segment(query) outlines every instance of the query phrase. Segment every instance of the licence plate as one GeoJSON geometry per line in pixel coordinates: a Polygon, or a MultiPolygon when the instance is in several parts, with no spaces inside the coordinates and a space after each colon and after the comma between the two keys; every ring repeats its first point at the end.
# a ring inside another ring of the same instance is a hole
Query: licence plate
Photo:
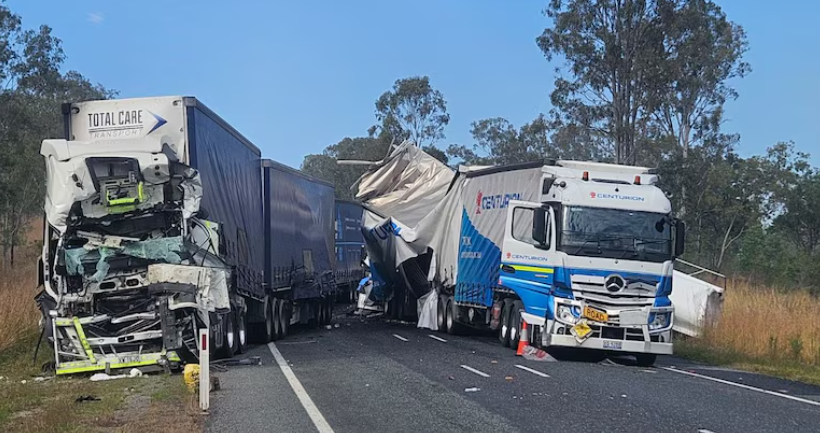
{"type": "Polygon", "coordinates": [[[603,341],[603,348],[606,349],[610,349],[621,350],[622,348],[622,342],[620,341],[603,341]]]}
{"type": "Polygon", "coordinates": [[[591,307],[589,306],[584,306],[583,315],[587,318],[596,322],[605,323],[608,321],[608,315],[607,313],[591,307]]]}

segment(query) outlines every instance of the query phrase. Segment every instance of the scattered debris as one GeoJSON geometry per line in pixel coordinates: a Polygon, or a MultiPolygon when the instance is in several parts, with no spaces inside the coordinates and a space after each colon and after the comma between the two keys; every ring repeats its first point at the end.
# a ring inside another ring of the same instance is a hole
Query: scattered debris
{"type": "Polygon", "coordinates": [[[454,377],[453,376],[449,376],[448,379],[450,380],[454,380],[454,377]]]}
{"type": "Polygon", "coordinates": [[[327,325],[324,327],[328,330],[329,330],[333,329],[332,325],[327,325]]]}
{"type": "Polygon", "coordinates": [[[607,358],[602,361],[598,363],[599,365],[612,366],[622,366],[608,358],[607,358]]]}
{"type": "Polygon", "coordinates": [[[627,398],[627,395],[626,394],[622,394],[621,397],[623,398],[627,398]]]}
{"type": "Polygon", "coordinates": [[[497,360],[493,360],[492,359],[491,364],[498,364],[498,361],[497,360]]]}
{"type": "Polygon", "coordinates": [[[546,351],[527,345],[523,350],[522,356],[527,360],[553,362],[558,361],[546,352],[546,351]]]}
{"type": "Polygon", "coordinates": [[[476,387],[472,387],[470,388],[465,388],[464,392],[479,392],[480,390],[480,388],[476,387]]]}
{"type": "Polygon", "coordinates": [[[211,364],[229,366],[252,365],[262,365],[261,357],[257,356],[245,358],[239,359],[225,359],[214,362],[211,364]]]}
{"type": "Polygon", "coordinates": [[[340,324],[336,323],[334,326],[334,328],[339,328],[340,326],[340,324]]]}
{"type": "Polygon", "coordinates": [[[28,382],[25,380],[21,380],[21,384],[25,384],[28,382]]]}
{"type": "Polygon", "coordinates": [[[33,380],[36,382],[44,382],[50,380],[54,378],[53,376],[48,376],[50,377],[37,377],[33,380]]]}
{"type": "Polygon", "coordinates": [[[507,376],[506,375],[505,380],[510,381],[514,380],[514,377],[512,376],[507,376]]]}
{"type": "Polygon", "coordinates": [[[117,379],[128,378],[134,378],[143,376],[142,371],[136,368],[132,368],[128,375],[124,374],[116,375],[109,375],[105,373],[98,373],[91,376],[90,381],[101,381],[117,379]]]}
{"type": "Polygon", "coordinates": [[[101,399],[95,396],[89,395],[85,395],[87,396],[81,396],[76,399],[75,398],[75,403],[81,403],[87,401],[101,401],[101,399]]]}
{"type": "Polygon", "coordinates": [[[643,372],[655,374],[658,372],[654,370],[645,369],[641,371],[643,371],[643,372]]]}
{"type": "Polygon", "coordinates": [[[366,387],[369,387],[371,385],[369,384],[365,384],[366,387]]]}

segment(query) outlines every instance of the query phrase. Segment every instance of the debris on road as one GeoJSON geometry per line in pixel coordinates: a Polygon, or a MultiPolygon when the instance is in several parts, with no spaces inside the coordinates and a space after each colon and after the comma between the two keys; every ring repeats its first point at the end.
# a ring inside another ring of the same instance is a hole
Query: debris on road
{"type": "Polygon", "coordinates": [[[476,387],[472,387],[470,388],[465,388],[464,392],[479,392],[480,390],[480,388],[476,387]]]}
{"type": "Polygon", "coordinates": [[[506,375],[505,380],[509,381],[513,381],[514,379],[514,377],[512,376],[507,376],[506,375]]]}
{"type": "Polygon", "coordinates": [[[493,360],[492,359],[491,364],[498,364],[498,361],[497,360],[493,360]]]}
{"type": "Polygon", "coordinates": [[[126,374],[112,375],[114,376],[104,373],[98,373],[91,376],[90,380],[95,382],[98,381],[102,381],[118,379],[127,378],[134,378],[143,376],[142,371],[136,368],[132,368],[126,376],[126,374]]]}
{"type": "Polygon", "coordinates": [[[95,396],[89,395],[85,395],[87,396],[79,396],[76,400],[75,398],[75,403],[81,403],[87,401],[101,401],[101,399],[95,396]]]}
{"type": "Polygon", "coordinates": [[[526,346],[523,350],[522,355],[525,359],[535,361],[540,361],[553,362],[558,361],[550,355],[545,351],[531,346],[526,346]]]}
{"type": "Polygon", "coordinates": [[[225,359],[212,362],[212,364],[227,366],[232,366],[255,365],[262,365],[261,357],[257,356],[245,358],[239,359],[225,359]]]}

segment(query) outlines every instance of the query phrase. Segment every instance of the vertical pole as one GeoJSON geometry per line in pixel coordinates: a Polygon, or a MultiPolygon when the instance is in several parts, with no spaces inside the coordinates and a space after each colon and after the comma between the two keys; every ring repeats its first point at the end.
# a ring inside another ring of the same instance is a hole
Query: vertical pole
{"type": "Polygon", "coordinates": [[[199,359],[200,363],[199,382],[199,397],[200,409],[207,412],[209,408],[209,393],[210,389],[209,366],[209,328],[205,327],[199,331],[199,340],[200,344],[199,359]]]}

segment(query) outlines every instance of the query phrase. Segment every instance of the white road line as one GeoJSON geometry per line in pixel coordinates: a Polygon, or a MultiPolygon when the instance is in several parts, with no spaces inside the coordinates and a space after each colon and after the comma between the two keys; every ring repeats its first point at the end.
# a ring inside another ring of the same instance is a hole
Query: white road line
{"type": "Polygon", "coordinates": [[[394,337],[400,340],[405,342],[409,341],[408,339],[397,334],[393,334],[394,337]]]}
{"type": "Polygon", "coordinates": [[[747,385],[733,382],[708,376],[668,367],[660,367],[668,371],[700,378],[720,383],[766,394],[804,403],[820,407],[820,402],[818,402],[789,395],[754,387],[747,385]]]}
{"type": "Polygon", "coordinates": [[[428,335],[428,336],[433,339],[438,341],[446,343],[447,341],[447,340],[431,334],[428,335]]]}
{"type": "Polygon", "coordinates": [[[534,374],[538,376],[546,378],[550,378],[551,377],[547,374],[537,370],[532,369],[522,365],[515,365],[515,367],[520,369],[534,374]]]}
{"type": "Polygon", "coordinates": [[[483,377],[487,378],[491,376],[490,375],[479,370],[473,368],[466,365],[460,365],[460,367],[471,372],[483,377]]]}
{"type": "Polygon", "coordinates": [[[269,342],[268,346],[276,361],[311,420],[320,433],[334,433],[334,431],[327,422],[289,366],[273,342],[269,342]]]}

